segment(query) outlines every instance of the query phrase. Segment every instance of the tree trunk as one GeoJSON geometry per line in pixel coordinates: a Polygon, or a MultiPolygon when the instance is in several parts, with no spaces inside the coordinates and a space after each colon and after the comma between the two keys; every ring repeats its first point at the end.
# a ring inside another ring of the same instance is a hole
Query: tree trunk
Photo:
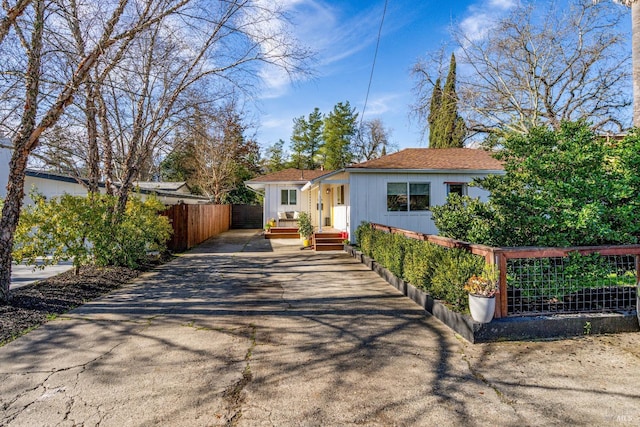
{"type": "Polygon", "coordinates": [[[636,1],[631,5],[632,15],[632,53],[633,75],[633,125],[636,127],[640,127],[640,2],[636,1]]]}
{"type": "Polygon", "coordinates": [[[9,167],[9,178],[6,196],[0,220],[0,303],[5,303],[9,301],[9,290],[11,277],[12,255],[12,250],[15,231],[17,227],[24,195],[24,184],[28,152],[25,150],[19,150],[15,149],[9,167]]]}
{"type": "Polygon", "coordinates": [[[89,185],[88,191],[91,193],[99,193],[99,188],[100,174],[98,141],[96,116],[97,114],[95,102],[96,91],[94,89],[94,84],[88,81],[85,93],[86,98],[85,103],[85,108],[87,132],[88,152],[89,185]]]}

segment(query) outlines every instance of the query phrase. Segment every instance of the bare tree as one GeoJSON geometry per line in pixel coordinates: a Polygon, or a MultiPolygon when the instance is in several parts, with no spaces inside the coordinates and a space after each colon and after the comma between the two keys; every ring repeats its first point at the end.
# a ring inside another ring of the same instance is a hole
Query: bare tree
{"type": "Polygon", "coordinates": [[[622,4],[631,8],[632,28],[632,59],[633,81],[633,125],[636,127],[640,127],[640,2],[637,0],[613,0],[617,3],[622,4]]]}
{"type": "MultiPolygon", "coordinates": [[[[83,56],[76,62],[76,66],[66,70],[66,80],[53,84],[43,77],[42,63],[45,53],[43,46],[45,31],[47,43],[53,44],[64,37],[59,31],[59,16],[64,15],[67,9],[65,2],[34,0],[31,4],[31,11],[27,6],[22,15],[13,20],[12,25],[15,31],[15,37],[6,36],[3,40],[3,60],[11,57],[12,61],[2,61],[2,75],[6,77],[2,92],[3,96],[14,95],[21,83],[25,89],[24,94],[16,99],[22,108],[7,108],[2,123],[10,127],[12,122],[18,124],[17,131],[12,136],[13,152],[9,167],[9,180],[0,223],[0,302],[8,301],[11,269],[11,251],[24,195],[24,179],[29,156],[39,144],[42,134],[56,124],[99,59],[116,47],[120,42],[145,29],[168,14],[176,11],[185,4],[188,0],[138,2],[131,7],[128,0],[120,0],[109,8],[108,18],[97,27],[101,29],[83,56]],[[15,54],[19,56],[5,56],[15,54]]],[[[53,48],[47,55],[55,55],[53,48]]]]}
{"type": "MultiPolygon", "coordinates": [[[[593,123],[594,128],[622,129],[626,123],[619,117],[631,103],[627,88],[629,81],[629,56],[624,47],[625,38],[620,32],[620,23],[625,10],[610,3],[595,3],[590,0],[574,0],[567,9],[545,4],[544,11],[533,3],[521,5],[506,17],[493,24],[489,30],[481,34],[468,34],[458,28],[453,31],[459,68],[458,89],[461,110],[471,132],[492,132],[498,130],[507,130],[524,133],[533,126],[545,124],[558,128],[561,121],[585,118],[593,123]]],[[[429,110],[428,100],[434,80],[440,75],[429,63],[423,61],[416,64],[413,71],[418,101],[413,109],[425,125],[429,110]]]]}
{"type": "Polygon", "coordinates": [[[363,122],[353,143],[353,148],[355,160],[360,162],[377,158],[385,154],[391,148],[391,143],[389,139],[391,133],[389,129],[385,128],[383,122],[379,119],[371,119],[363,122]]]}
{"type": "Polygon", "coordinates": [[[189,146],[198,155],[188,163],[193,172],[187,180],[214,203],[223,203],[231,191],[238,187],[244,174],[248,173],[252,175],[257,172],[258,166],[259,148],[257,142],[246,135],[248,127],[243,121],[242,114],[238,110],[233,100],[220,107],[207,111],[200,108],[194,109],[190,115],[189,120],[182,124],[184,131],[183,148],[189,146]]]}
{"type": "Polygon", "coordinates": [[[8,33],[12,25],[14,25],[16,21],[24,11],[31,2],[31,0],[18,0],[14,6],[9,6],[7,2],[3,2],[3,8],[6,14],[3,18],[0,19],[0,45],[8,33]]]}

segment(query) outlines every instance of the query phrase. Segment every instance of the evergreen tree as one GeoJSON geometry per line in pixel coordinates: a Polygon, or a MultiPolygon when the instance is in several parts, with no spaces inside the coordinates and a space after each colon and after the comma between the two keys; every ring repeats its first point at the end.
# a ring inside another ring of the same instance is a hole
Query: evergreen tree
{"type": "Polygon", "coordinates": [[[441,80],[442,79],[438,78],[435,83],[430,104],[430,109],[428,117],[429,129],[430,129],[429,136],[429,147],[434,148],[437,146],[437,142],[440,138],[437,126],[439,112],[440,112],[442,100],[442,93],[441,80]]]}
{"type": "Polygon", "coordinates": [[[324,165],[326,169],[331,170],[343,168],[352,162],[354,156],[351,147],[351,139],[356,133],[356,123],[358,115],[348,101],[344,103],[340,102],[334,106],[334,110],[325,117],[324,122],[323,136],[325,141],[321,151],[325,160],[324,165]]]}
{"type": "Polygon", "coordinates": [[[318,107],[316,107],[313,112],[309,114],[307,124],[307,133],[306,135],[308,160],[307,169],[315,169],[319,167],[318,160],[318,156],[324,144],[323,135],[323,116],[318,107]]]}
{"type": "Polygon", "coordinates": [[[290,165],[295,168],[304,169],[308,163],[306,156],[307,144],[305,135],[308,128],[308,124],[304,116],[302,116],[293,119],[294,123],[291,139],[291,158],[290,165]]]}
{"type": "Polygon", "coordinates": [[[456,81],[456,66],[455,55],[452,53],[449,70],[443,89],[440,88],[440,79],[437,79],[431,101],[431,108],[428,120],[430,127],[429,147],[434,148],[463,147],[463,143],[466,132],[466,127],[464,121],[458,113],[458,99],[455,87],[456,81]]]}
{"type": "Polygon", "coordinates": [[[279,141],[266,149],[265,158],[263,164],[266,173],[271,173],[282,170],[286,168],[286,154],[284,148],[285,141],[281,139],[279,141]]]}
{"type": "Polygon", "coordinates": [[[294,126],[291,139],[292,153],[291,166],[301,169],[316,169],[318,166],[318,155],[323,145],[323,118],[319,108],[316,107],[313,112],[309,114],[308,119],[303,116],[294,119],[294,126]]]}

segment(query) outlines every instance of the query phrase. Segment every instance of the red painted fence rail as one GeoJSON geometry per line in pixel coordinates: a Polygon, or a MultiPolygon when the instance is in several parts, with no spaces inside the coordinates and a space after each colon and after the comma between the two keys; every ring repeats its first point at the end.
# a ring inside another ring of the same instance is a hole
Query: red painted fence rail
{"type": "Polygon", "coordinates": [[[181,204],[170,206],[161,214],[169,218],[173,228],[173,233],[171,238],[167,245],[170,250],[176,252],[181,252],[191,248],[214,236],[230,229],[231,217],[231,205],[198,205],[181,204]]]}

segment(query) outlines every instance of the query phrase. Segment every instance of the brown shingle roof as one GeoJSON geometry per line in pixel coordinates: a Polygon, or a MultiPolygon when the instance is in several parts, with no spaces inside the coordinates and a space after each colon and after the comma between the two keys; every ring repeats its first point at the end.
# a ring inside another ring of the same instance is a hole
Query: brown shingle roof
{"type": "Polygon", "coordinates": [[[296,182],[305,183],[321,176],[332,172],[333,171],[319,170],[303,170],[292,168],[257,177],[247,182],[251,183],[284,182],[296,182]]]}
{"type": "Polygon", "coordinates": [[[442,148],[438,149],[420,148],[409,148],[379,158],[350,166],[349,168],[358,169],[395,169],[418,170],[422,169],[435,170],[504,170],[503,166],[501,162],[491,157],[491,153],[485,150],[464,148],[442,148]]]}

